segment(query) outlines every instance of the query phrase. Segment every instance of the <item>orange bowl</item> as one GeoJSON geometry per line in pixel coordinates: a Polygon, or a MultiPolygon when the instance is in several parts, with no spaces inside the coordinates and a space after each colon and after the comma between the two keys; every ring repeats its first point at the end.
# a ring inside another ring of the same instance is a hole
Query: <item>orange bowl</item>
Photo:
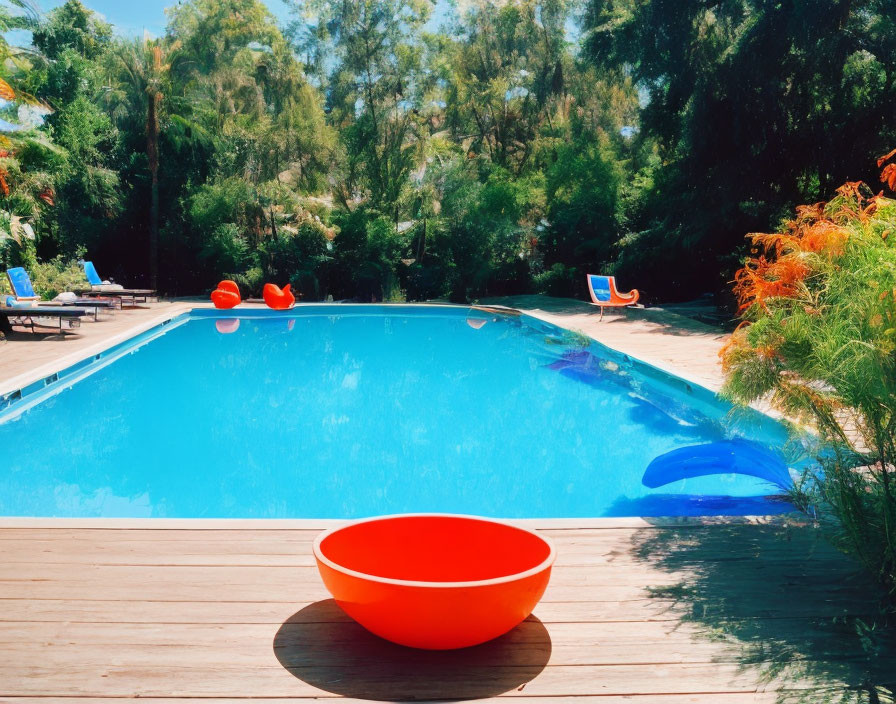
{"type": "Polygon", "coordinates": [[[360,520],[322,533],[314,543],[314,553],[324,584],[345,613],[376,635],[399,644],[423,649],[452,649],[475,645],[495,638],[514,628],[530,614],[547,587],[556,552],[552,542],[535,532],[492,519],[445,514],[418,514],[380,517],[360,520]]]}

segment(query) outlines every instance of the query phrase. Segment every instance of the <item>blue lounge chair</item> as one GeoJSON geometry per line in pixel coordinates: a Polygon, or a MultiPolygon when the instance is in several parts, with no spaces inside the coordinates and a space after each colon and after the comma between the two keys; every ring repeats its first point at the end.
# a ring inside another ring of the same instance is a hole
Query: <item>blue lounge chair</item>
{"type": "Polygon", "coordinates": [[[135,306],[139,299],[145,304],[149,298],[157,297],[157,291],[150,289],[130,289],[104,282],[91,261],[82,261],[85,275],[90,285],[90,289],[77,290],[78,294],[90,297],[97,296],[104,296],[116,298],[123,302],[126,298],[135,306]]]}
{"type": "Polygon", "coordinates": [[[600,307],[600,321],[603,317],[604,307],[623,307],[635,304],[639,298],[639,292],[635,289],[625,294],[620,293],[616,288],[615,277],[589,274],[586,276],[589,293],[593,304],[600,307]]]}
{"type": "Polygon", "coordinates": [[[43,306],[20,304],[12,307],[0,305],[0,330],[7,332],[12,332],[12,325],[27,327],[34,333],[37,326],[42,324],[37,321],[46,318],[53,318],[58,319],[58,332],[63,333],[79,326],[81,318],[91,314],[89,310],[68,306],[43,306]],[[68,330],[64,328],[63,321],[68,321],[69,325],[68,330]]]}
{"type": "Polygon", "coordinates": [[[70,302],[63,302],[55,301],[43,302],[40,297],[36,294],[29,276],[23,267],[14,267],[6,271],[16,301],[22,303],[29,303],[36,307],[52,306],[56,307],[67,306],[80,306],[93,309],[87,312],[92,312],[95,320],[98,320],[99,309],[111,309],[115,307],[113,301],[107,300],[96,300],[84,298],[78,298],[70,302]]]}

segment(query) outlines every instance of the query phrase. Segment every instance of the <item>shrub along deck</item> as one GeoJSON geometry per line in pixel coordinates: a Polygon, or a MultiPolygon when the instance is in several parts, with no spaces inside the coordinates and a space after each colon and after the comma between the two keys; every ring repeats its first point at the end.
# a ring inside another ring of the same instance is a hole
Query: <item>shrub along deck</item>
{"type": "Polygon", "coordinates": [[[255,699],[345,697],[360,699],[443,699],[506,696],[539,698],[592,697],[603,704],[633,702],[740,704],[781,701],[819,702],[855,687],[855,693],[896,683],[893,650],[865,654],[849,618],[873,619],[874,599],[852,566],[809,527],[774,525],[652,526],[616,521],[599,528],[546,530],[558,543],[559,557],[551,585],[533,617],[504,638],[476,648],[450,653],[414,652],[376,639],[348,620],[327,596],[314,567],[310,547],[317,530],[273,528],[72,528],[59,521],[51,527],[0,527],[0,696],[17,701],[30,698],[183,698],[255,699]]]}

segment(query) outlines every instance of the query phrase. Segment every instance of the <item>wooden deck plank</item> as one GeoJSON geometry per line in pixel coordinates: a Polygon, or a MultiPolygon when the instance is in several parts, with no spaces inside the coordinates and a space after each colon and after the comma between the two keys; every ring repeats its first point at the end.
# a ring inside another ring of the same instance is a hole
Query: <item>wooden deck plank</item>
{"type": "MultiPolygon", "coordinates": [[[[748,694],[734,693],[639,695],[610,696],[594,695],[582,695],[574,698],[576,704],[773,704],[779,701],[777,692],[753,692],[748,694]]],[[[0,698],[0,703],[15,702],[19,704],[70,704],[74,701],[84,701],[73,697],[42,697],[16,696],[0,698]]],[[[286,698],[291,704],[312,704],[321,700],[317,698],[291,697],[281,698],[252,698],[252,704],[282,704],[286,698]]],[[[202,704],[245,704],[246,698],[212,698],[202,698],[202,704]]],[[[538,704],[570,704],[570,698],[546,696],[538,698],[538,704]]],[[[171,704],[171,698],[140,697],[140,701],[146,704],[171,704]]],[[[341,698],[340,702],[347,704],[369,704],[370,699],[341,698]]],[[[103,701],[114,701],[118,699],[134,700],[132,696],[117,698],[104,698],[103,701]]]]}
{"type": "Polygon", "coordinates": [[[158,697],[180,699],[311,698],[339,696],[364,699],[529,697],[555,703],[567,698],[612,704],[632,701],[665,704],[738,704],[776,701],[778,689],[799,692],[805,702],[818,701],[815,688],[855,685],[868,666],[833,626],[835,616],[867,613],[873,605],[854,577],[855,567],[826,545],[812,529],[747,525],[727,527],[624,528],[545,531],[557,540],[559,554],[551,585],[532,618],[503,638],[472,650],[436,654],[397,648],[366,633],[329,601],[310,555],[316,530],[0,528],[0,699],[95,698],[158,697]]]}
{"type": "Polygon", "coordinates": [[[417,667],[412,670],[396,662],[389,668],[380,663],[358,667],[347,666],[286,669],[274,660],[273,664],[247,667],[198,662],[180,666],[92,664],[58,667],[52,664],[0,664],[0,696],[33,695],[107,697],[137,696],[180,697],[237,697],[251,693],[255,697],[306,697],[349,696],[382,699],[471,699],[486,696],[547,696],[679,694],[721,692],[749,693],[776,686],[735,664],[614,665],[610,666],[550,666],[545,668],[480,665],[417,667]]]}
{"type": "MultiPolygon", "coordinates": [[[[294,613],[314,603],[300,600],[230,601],[151,601],[135,599],[115,600],[75,599],[37,599],[22,597],[0,599],[0,622],[127,623],[147,623],[176,624],[180,623],[213,624],[281,623],[294,613]]],[[[626,601],[542,601],[535,612],[544,623],[606,623],[636,621],[668,621],[679,622],[690,613],[689,607],[674,599],[644,597],[626,601]]],[[[757,607],[736,603],[724,609],[724,617],[728,619],[760,618],[765,619],[831,619],[850,613],[870,619],[876,613],[875,606],[856,600],[839,599],[813,603],[804,600],[757,607]]],[[[707,617],[712,616],[711,610],[707,608],[701,611],[707,617]]]]}

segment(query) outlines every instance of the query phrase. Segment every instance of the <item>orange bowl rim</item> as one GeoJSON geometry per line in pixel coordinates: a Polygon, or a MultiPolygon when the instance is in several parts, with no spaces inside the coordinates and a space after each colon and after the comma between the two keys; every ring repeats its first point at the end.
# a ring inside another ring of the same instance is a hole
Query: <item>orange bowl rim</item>
{"type": "Polygon", "coordinates": [[[316,559],[332,569],[347,575],[380,583],[400,586],[432,588],[438,589],[480,587],[512,582],[533,576],[551,567],[556,559],[556,548],[552,539],[535,531],[504,520],[465,514],[439,513],[408,513],[369,517],[355,520],[326,530],[318,535],[313,544],[313,552],[316,559]],[[549,553],[547,558],[534,567],[524,571],[485,580],[459,581],[450,581],[446,582],[407,580],[384,577],[350,569],[331,560],[324,555],[320,547],[322,542],[336,532],[365,523],[399,519],[405,518],[454,518],[500,525],[527,533],[539,539],[549,547],[549,553]]]}

